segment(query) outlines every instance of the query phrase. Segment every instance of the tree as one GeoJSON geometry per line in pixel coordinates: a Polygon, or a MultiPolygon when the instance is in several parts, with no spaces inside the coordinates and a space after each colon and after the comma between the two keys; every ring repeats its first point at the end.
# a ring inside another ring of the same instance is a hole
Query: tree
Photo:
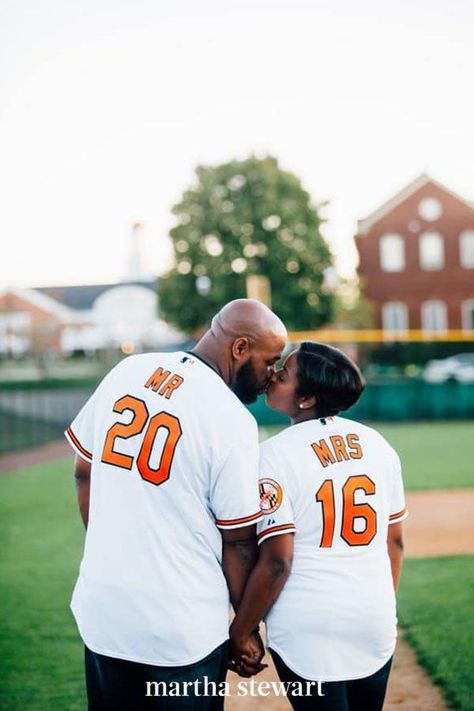
{"type": "Polygon", "coordinates": [[[177,265],[160,279],[159,296],[161,313],[166,319],[186,332],[193,332],[207,324],[214,313],[228,301],[246,296],[246,280],[249,275],[263,275],[269,278],[272,295],[272,307],[291,330],[317,328],[332,319],[335,298],[324,286],[324,271],[332,264],[332,256],[320,232],[321,218],[295,174],[281,170],[273,156],[262,159],[251,157],[244,161],[234,161],[214,167],[197,167],[196,172],[197,182],[184,193],[181,200],[173,209],[179,223],[170,231],[177,265]]]}
{"type": "Polygon", "coordinates": [[[335,322],[337,326],[348,329],[370,329],[375,328],[375,318],[374,305],[364,296],[362,286],[360,282],[356,277],[352,279],[340,279],[337,292],[335,299],[335,322]]]}

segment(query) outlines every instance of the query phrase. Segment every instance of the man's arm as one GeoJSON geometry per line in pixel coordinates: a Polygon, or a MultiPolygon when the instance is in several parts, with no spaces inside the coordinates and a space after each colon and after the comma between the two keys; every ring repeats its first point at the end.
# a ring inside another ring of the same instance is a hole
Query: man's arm
{"type": "Polygon", "coordinates": [[[230,530],[221,530],[223,545],[223,570],[229,590],[232,605],[235,612],[239,608],[245,587],[250,574],[256,563],[257,557],[256,526],[252,525],[230,530]]]}
{"type": "Polygon", "coordinates": [[[79,456],[76,455],[74,467],[74,475],[76,484],[77,496],[80,512],[85,528],[87,529],[89,513],[90,481],[91,463],[87,461],[79,456]]]}
{"type": "Polygon", "coordinates": [[[399,586],[401,575],[403,555],[403,524],[401,522],[388,525],[387,545],[391,566],[394,589],[397,591],[399,586]]]}
{"type": "Polygon", "coordinates": [[[294,533],[271,537],[262,543],[258,562],[251,574],[243,598],[231,627],[231,638],[234,657],[245,654],[244,648],[248,637],[267,613],[277,598],[290,574],[293,556],[294,540],[294,533]]]}

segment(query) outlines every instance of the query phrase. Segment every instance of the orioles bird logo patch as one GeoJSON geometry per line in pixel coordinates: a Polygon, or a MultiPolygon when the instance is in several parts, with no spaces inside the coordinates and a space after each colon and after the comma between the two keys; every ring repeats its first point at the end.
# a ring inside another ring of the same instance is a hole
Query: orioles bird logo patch
{"type": "Polygon", "coordinates": [[[260,504],[260,508],[263,514],[266,515],[273,513],[280,507],[283,499],[283,492],[281,486],[275,481],[271,479],[262,479],[259,483],[260,504]]]}

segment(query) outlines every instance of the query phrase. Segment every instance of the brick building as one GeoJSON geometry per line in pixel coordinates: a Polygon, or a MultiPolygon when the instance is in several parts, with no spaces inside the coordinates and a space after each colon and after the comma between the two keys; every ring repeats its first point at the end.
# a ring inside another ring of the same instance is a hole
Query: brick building
{"type": "Polygon", "coordinates": [[[163,321],[158,315],[157,284],[156,279],[152,281],[139,281],[110,284],[31,288],[7,288],[0,291],[0,356],[21,356],[31,353],[54,353],[67,356],[75,352],[90,354],[109,348],[121,348],[127,352],[146,350],[183,342],[183,336],[163,321]]]}
{"type": "Polygon", "coordinates": [[[364,292],[375,306],[377,326],[389,333],[402,333],[408,329],[420,329],[428,333],[441,333],[449,329],[461,329],[466,331],[474,329],[474,205],[425,175],[421,175],[377,210],[358,223],[358,233],[355,238],[360,260],[358,271],[364,292]]]}
{"type": "Polygon", "coordinates": [[[0,355],[9,354],[19,356],[29,352],[56,351],[60,350],[61,332],[62,325],[67,319],[67,311],[61,304],[38,291],[33,289],[25,289],[9,288],[0,291],[0,355]]]}

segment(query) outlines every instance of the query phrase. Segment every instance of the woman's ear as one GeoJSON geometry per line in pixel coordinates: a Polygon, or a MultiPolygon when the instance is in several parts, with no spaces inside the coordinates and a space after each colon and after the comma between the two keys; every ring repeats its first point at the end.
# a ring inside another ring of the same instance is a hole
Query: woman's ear
{"type": "Polygon", "coordinates": [[[307,410],[315,408],[317,401],[317,400],[316,396],[312,395],[304,398],[299,402],[299,409],[303,410],[307,410]]]}

